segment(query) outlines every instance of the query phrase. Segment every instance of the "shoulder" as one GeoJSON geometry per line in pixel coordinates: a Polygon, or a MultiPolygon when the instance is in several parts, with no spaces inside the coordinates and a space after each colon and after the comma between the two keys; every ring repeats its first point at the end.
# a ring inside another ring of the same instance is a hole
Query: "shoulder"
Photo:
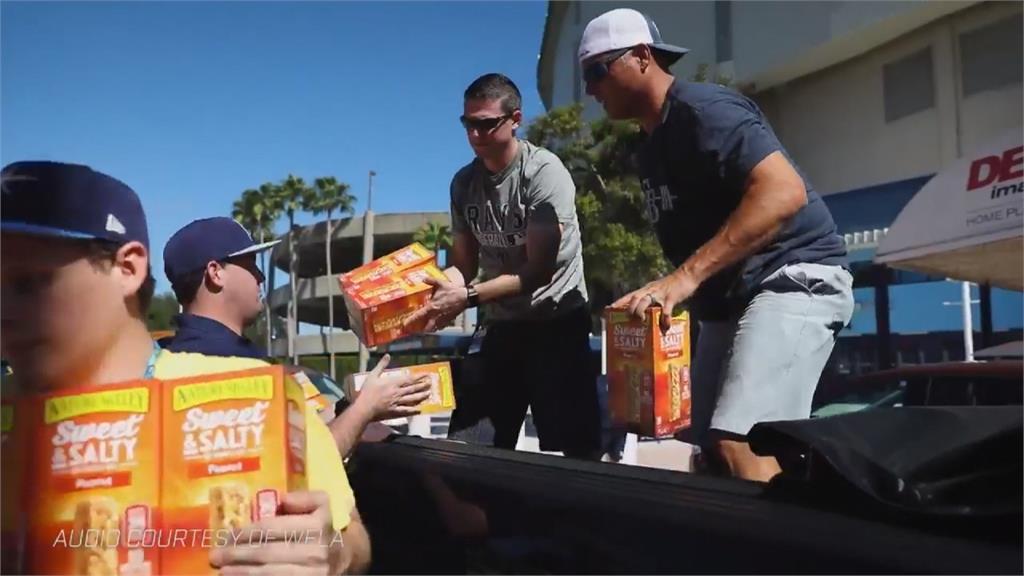
{"type": "Polygon", "coordinates": [[[473,178],[475,167],[475,160],[461,167],[455,174],[452,179],[450,187],[452,197],[454,198],[468,189],[473,178]]]}
{"type": "Polygon", "coordinates": [[[161,379],[183,378],[205,374],[210,374],[270,366],[266,361],[250,358],[209,356],[204,354],[164,350],[160,353],[154,368],[154,377],[161,379]]]}
{"type": "Polygon", "coordinates": [[[718,84],[702,82],[690,82],[677,80],[669,90],[668,96],[673,105],[677,105],[698,112],[704,111],[708,108],[727,103],[737,103],[746,104],[751,101],[735,90],[718,84]]]}
{"type": "Polygon", "coordinates": [[[525,147],[524,154],[524,175],[528,178],[532,178],[542,171],[547,174],[558,173],[562,173],[569,174],[560,157],[545,148],[533,144],[521,139],[520,144],[525,147]]]}

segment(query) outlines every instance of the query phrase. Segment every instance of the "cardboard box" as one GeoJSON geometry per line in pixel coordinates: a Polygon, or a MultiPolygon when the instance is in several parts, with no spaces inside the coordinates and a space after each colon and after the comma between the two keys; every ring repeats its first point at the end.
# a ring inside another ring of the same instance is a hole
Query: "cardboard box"
{"type": "Polygon", "coordinates": [[[340,276],[340,281],[343,291],[360,285],[377,281],[397,274],[405,270],[426,264],[435,262],[435,254],[419,243],[414,243],[399,250],[356,268],[340,276]]]}
{"type": "MultiPolygon", "coordinates": [[[[415,376],[426,374],[431,379],[431,394],[429,398],[419,405],[421,414],[427,414],[450,411],[455,408],[455,402],[451,369],[449,361],[427,364],[387,369],[382,372],[382,378],[390,378],[411,375],[415,376]]],[[[346,375],[343,385],[346,396],[354,399],[361,389],[370,372],[346,375]]]]}
{"type": "Polygon", "coordinates": [[[163,444],[164,476],[162,486],[163,530],[165,534],[188,534],[184,541],[173,541],[162,552],[162,574],[216,574],[209,564],[210,548],[232,542],[230,532],[277,513],[281,497],[285,492],[305,489],[305,396],[300,385],[294,382],[284,367],[272,367],[163,382],[164,439],[163,444]]]}
{"type": "Polygon", "coordinates": [[[361,284],[343,287],[345,301],[349,316],[351,328],[366,346],[371,347],[384,344],[424,330],[426,321],[418,322],[406,328],[402,326],[405,318],[425,305],[433,291],[432,287],[424,283],[424,279],[431,277],[438,280],[447,280],[446,276],[431,262],[400,271],[394,275],[361,284]]]}
{"type": "Polygon", "coordinates": [[[22,564],[25,555],[26,525],[27,517],[24,499],[24,474],[19,473],[25,468],[24,452],[25,448],[24,430],[25,426],[26,408],[17,396],[11,391],[5,391],[0,399],[0,455],[3,476],[0,482],[0,574],[22,574],[25,570],[22,564]]]}
{"type": "Polygon", "coordinates": [[[686,311],[672,318],[670,330],[663,334],[659,326],[662,310],[656,307],[648,308],[644,319],[640,320],[624,311],[609,309],[605,310],[609,407],[612,423],[626,427],[628,431],[647,437],[666,437],[690,425],[691,402],[690,385],[690,348],[689,319],[686,311]]]}
{"type": "Polygon", "coordinates": [[[122,574],[145,575],[160,573],[158,548],[144,545],[147,534],[153,537],[160,520],[158,510],[160,479],[161,394],[159,384],[154,381],[140,381],[115,385],[72,390],[36,397],[27,402],[25,425],[27,429],[29,477],[23,481],[31,482],[29,512],[27,572],[42,574],[122,574]]]}

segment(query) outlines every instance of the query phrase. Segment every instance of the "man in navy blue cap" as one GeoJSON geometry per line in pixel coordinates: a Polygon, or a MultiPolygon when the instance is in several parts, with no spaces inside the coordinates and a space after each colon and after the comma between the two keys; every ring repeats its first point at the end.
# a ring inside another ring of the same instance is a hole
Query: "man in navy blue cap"
{"type": "Polygon", "coordinates": [[[18,162],[5,167],[2,176],[2,313],[3,354],[19,378],[50,389],[66,382],[116,382],[140,377],[146,372],[153,345],[143,321],[155,287],[148,260],[149,241],[145,215],[136,194],[124,183],[84,166],[51,162],[18,162]]]}
{"type": "MultiPolygon", "coordinates": [[[[141,379],[172,379],[266,366],[265,362],[247,358],[224,358],[162,350],[152,340],[144,322],[154,284],[149,265],[149,242],[144,211],[136,194],[121,181],[81,165],[52,162],[18,162],[3,168],[0,184],[0,326],[0,355],[10,361],[17,387],[45,392],[73,386],[97,386],[141,379]]],[[[210,564],[226,572],[296,573],[300,572],[341,573],[366,569],[369,562],[369,545],[334,437],[311,407],[305,415],[308,490],[284,493],[278,516],[253,523],[255,532],[283,534],[287,530],[320,536],[320,543],[297,546],[273,540],[231,544],[211,550],[210,564]]]]}
{"type": "Polygon", "coordinates": [[[193,221],[175,233],[164,248],[165,273],[184,312],[175,318],[178,329],[176,334],[160,341],[161,346],[171,351],[194,352],[217,356],[264,358],[267,353],[242,334],[245,327],[257,319],[262,307],[260,286],[265,278],[255,263],[258,252],[272,248],[279,240],[256,244],[246,230],[232,218],[215,217],[193,221]]]}
{"type": "MultiPolygon", "coordinates": [[[[276,245],[279,241],[256,244],[240,224],[227,217],[212,217],[191,222],[173,235],[164,248],[165,271],[184,313],[176,316],[177,334],[159,341],[162,347],[173,352],[193,352],[213,356],[265,358],[264,352],[241,333],[244,327],[258,317],[261,309],[260,286],[265,278],[256,265],[256,254],[276,245]]],[[[365,429],[373,422],[388,418],[419,414],[416,406],[429,396],[430,384],[426,379],[378,377],[391,358],[385,354],[360,394],[329,426],[340,452],[347,456],[365,429]]]]}

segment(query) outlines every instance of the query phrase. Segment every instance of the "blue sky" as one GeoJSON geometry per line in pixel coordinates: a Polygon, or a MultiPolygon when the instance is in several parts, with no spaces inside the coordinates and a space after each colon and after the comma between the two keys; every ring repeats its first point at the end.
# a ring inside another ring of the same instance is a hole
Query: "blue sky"
{"type": "Polygon", "coordinates": [[[0,155],[4,164],[22,159],[46,159],[85,163],[124,180],[140,194],[148,216],[158,291],[170,289],[162,272],[162,248],[173,231],[196,218],[227,214],[242,190],[294,173],[307,179],[330,174],[351,185],[362,211],[369,170],[374,170],[374,211],[447,210],[448,185],[454,172],[473,157],[458,120],[464,87],[480,74],[496,71],[507,74],[520,86],[528,119],[544,112],[534,82],[547,2],[262,2],[70,3],[4,1],[0,6],[0,133],[0,155]]]}

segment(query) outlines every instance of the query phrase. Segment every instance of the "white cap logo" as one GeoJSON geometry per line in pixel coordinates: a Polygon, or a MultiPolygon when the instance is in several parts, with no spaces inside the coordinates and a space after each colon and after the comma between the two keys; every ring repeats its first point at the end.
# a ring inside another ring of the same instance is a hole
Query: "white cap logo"
{"type": "Polygon", "coordinates": [[[126,230],[124,226],[118,218],[112,214],[108,214],[105,229],[110,232],[114,232],[122,235],[126,234],[126,230]]]}

